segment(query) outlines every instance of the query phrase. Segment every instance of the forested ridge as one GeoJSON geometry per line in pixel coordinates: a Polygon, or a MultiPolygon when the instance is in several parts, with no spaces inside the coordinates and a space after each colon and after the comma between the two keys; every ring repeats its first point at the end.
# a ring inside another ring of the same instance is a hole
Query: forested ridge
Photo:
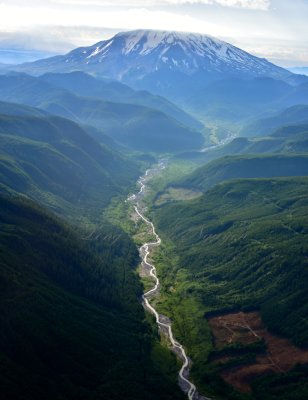
{"type": "MultiPolygon", "coordinates": [[[[244,179],[221,183],[194,200],[168,202],[152,209],[152,215],[165,245],[165,251],[158,257],[159,271],[163,283],[163,299],[161,303],[161,311],[172,317],[178,337],[188,348],[194,362],[192,372],[202,387],[206,388],[215,387],[215,392],[219,393],[219,385],[214,373],[207,361],[213,349],[211,333],[206,320],[209,316],[236,311],[260,310],[264,322],[270,331],[289,337],[296,344],[303,347],[307,346],[308,340],[305,319],[307,312],[307,236],[307,178],[272,178],[268,179],[244,179]]],[[[302,393],[307,384],[303,372],[299,373],[293,393],[291,388],[277,398],[285,399],[302,393]]],[[[226,387],[222,398],[240,398],[226,387]]],[[[256,390],[254,398],[260,398],[259,390],[264,389],[264,381],[256,390]]],[[[266,398],[276,398],[270,387],[266,398]]]]}
{"type": "Polygon", "coordinates": [[[138,301],[142,289],[135,272],[138,256],[135,246],[123,232],[107,224],[101,230],[102,238],[88,242],[67,224],[32,202],[24,198],[0,196],[1,267],[1,316],[0,331],[1,377],[2,397],[8,400],[12,399],[119,399],[125,394],[127,399],[162,398],[167,399],[182,398],[180,391],[175,385],[172,378],[174,363],[165,352],[152,349],[156,340],[150,327],[144,320],[144,312],[138,301]],[[158,369],[157,360],[164,359],[170,370],[164,374],[158,369]]]}

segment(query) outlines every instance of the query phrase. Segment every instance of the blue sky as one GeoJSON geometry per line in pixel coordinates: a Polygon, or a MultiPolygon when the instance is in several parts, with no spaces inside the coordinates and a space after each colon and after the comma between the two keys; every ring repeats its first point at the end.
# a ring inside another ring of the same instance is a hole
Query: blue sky
{"type": "Polygon", "coordinates": [[[199,32],[218,37],[259,56],[267,58],[282,66],[301,66],[308,65],[308,0],[117,0],[4,0],[0,1],[0,48],[43,51],[54,53],[63,53],[77,46],[89,45],[109,37],[118,31],[142,28],[199,32]]]}

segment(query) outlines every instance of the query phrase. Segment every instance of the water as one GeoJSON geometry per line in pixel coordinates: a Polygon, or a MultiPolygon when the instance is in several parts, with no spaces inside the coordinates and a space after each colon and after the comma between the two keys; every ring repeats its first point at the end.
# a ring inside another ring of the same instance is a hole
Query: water
{"type": "Polygon", "coordinates": [[[148,273],[153,279],[155,283],[153,288],[152,288],[143,294],[142,299],[144,307],[155,316],[156,322],[161,333],[167,336],[170,342],[172,351],[181,359],[183,363],[178,375],[178,381],[181,388],[187,395],[189,400],[212,400],[199,394],[196,387],[189,379],[189,373],[190,361],[183,347],[175,338],[172,331],[172,325],[170,319],[163,315],[158,313],[156,309],[151,305],[150,300],[159,294],[160,284],[155,265],[150,263],[148,260],[151,250],[161,244],[161,239],[158,235],[153,224],[149,219],[145,217],[141,203],[146,191],[146,182],[165,168],[165,162],[160,162],[157,168],[147,170],[143,176],[139,178],[138,183],[140,188],[139,192],[130,196],[127,200],[133,204],[136,215],[143,220],[145,224],[149,226],[151,233],[155,239],[150,242],[146,242],[138,249],[142,260],[142,269],[148,273]]]}

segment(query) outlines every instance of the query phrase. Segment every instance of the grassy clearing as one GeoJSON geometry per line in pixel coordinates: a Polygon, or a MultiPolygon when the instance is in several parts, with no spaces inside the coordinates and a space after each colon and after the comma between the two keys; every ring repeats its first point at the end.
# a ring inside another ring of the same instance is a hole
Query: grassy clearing
{"type": "Polygon", "coordinates": [[[202,192],[183,188],[175,188],[169,187],[160,195],[159,195],[155,201],[155,205],[157,206],[173,201],[179,201],[192,200],[197,198],[202,195],[202,192]]]}

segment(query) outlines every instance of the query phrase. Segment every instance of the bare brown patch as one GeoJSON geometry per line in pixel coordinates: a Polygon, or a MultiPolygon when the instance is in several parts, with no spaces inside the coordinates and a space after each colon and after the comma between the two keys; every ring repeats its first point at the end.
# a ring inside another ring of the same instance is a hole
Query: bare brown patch
{"type": "MultiPolygon", "coordinates": [[[[241,365],[234,367],[228,367],[222,368],[221,375],[227,383],[232,385],[242,392],[247,392],[251,391],[250,383],[257,377],[273,372],[287,372],[297,364],[301,364],[308,363],[308,350],[298,348],[292,344],[289,340],[270,333],[263,325],[260,313],[256,312],[237,312],[210,318],[208,321],[213,333],[215,348],[219,350],[228,344],[239,343],[243,345],[249,345],[262,339],[266,342],[267,349],[266,353],[258,355],[255,362],[247,365],[241,365]]],[[[214,361],[224,364],[237,356],[216,356],[214,361]]]]}

